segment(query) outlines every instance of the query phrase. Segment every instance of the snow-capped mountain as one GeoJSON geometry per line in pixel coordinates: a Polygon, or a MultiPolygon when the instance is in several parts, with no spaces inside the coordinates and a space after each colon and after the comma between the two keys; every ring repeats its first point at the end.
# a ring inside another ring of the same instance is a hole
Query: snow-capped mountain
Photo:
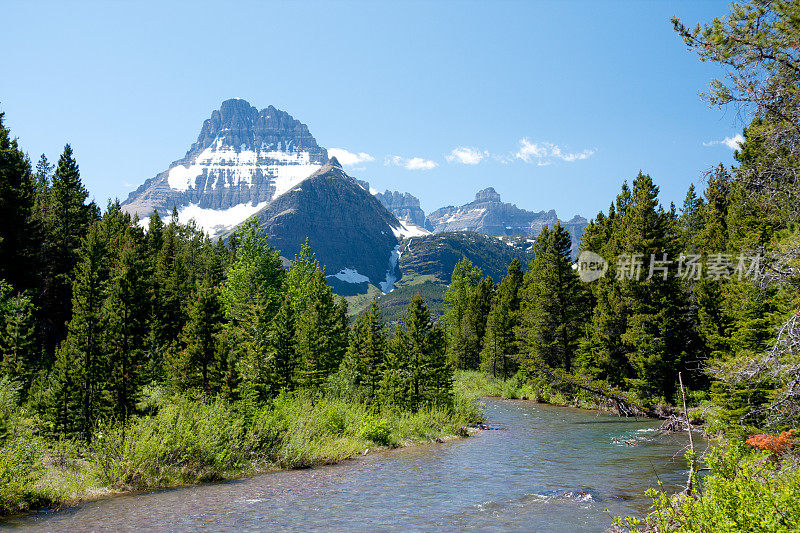
{"type": "MultiPolygon", "coordinates": [[[[521,209],[514,204],[502,202],[500,196],[494,188],[490,187],[477,192],[474,201],[458,207],[452,206],[443,207],[429,214],[427,218],[435,233],[458,231],[472,231],[492,236],[523,235],[537,236],[545,226],[554,226],[559,220],[554,210],[534,212],[521,209]]],[[[561,225],[569,231],[572,238],[572,253],[576,256],[581,235],[588,222],[582,217],[576,216],[568,221],[561,221],[561,225]]]]}
{"type": "MultiPolygon", "coordinates": [[[[213,237],[228,237],[241,222],[253,215],[258,216],[271,244],[290,260],[307,238],[338,294],[364,294],[372,284],[385,293],[392,291],[401,276],[401,258],[416,237],[424,238],[415,244],[434,243],[432,261],[446,265],[443,245],[453,249],[453,257],[466,254],[478,241],[475,235],[435,238],[430,233],[473,231],[491,236],[525,235],[536,236],[545,225],[552,225],[559,221],[554,211],[529,212],[502,201],[493,188],[480,191],[472,202],[463,206],[441,208],[426,217],[418,199],[410,194],[392,191],[380,192],[346,174],[335,158],[328,160],[326,149],[319,146],[306,126],[287,113],[270,106],[260,111],[242,99],[229,99],[203,123],[199,136],[184,157],[131,193],[122,208],[144,219],[157,210],[162,217],[169,217],[174,206],[182,223],[192,220],[213,237]]],[[[587,221],[576,217],[564,224],[572,235],[574,251],[587,221]]],[[[506,260],[513,242],[492,241],[481,248],[502,250],[497,265],[506,260]]],[[[449,279],[449,273],[442,271],[444,283],[449,279]]]]}
{"type": "Polygon", "coordinates": [[[177,208],[181,223],[193,219],[213,237],[228,231],[315,172],[327,161],[327,151],[318,145],[306,126],[287,113],[270,106],[260,111],[242,99],[229,99],[204,122],[198,137],[183,159],[173,162],[167,170],[148,180],[128,197],[122,206],[127,212],[139,214],[140,218],[147,217],[156,210],[163,216],[169,215],[173,207],[177,208]]]}

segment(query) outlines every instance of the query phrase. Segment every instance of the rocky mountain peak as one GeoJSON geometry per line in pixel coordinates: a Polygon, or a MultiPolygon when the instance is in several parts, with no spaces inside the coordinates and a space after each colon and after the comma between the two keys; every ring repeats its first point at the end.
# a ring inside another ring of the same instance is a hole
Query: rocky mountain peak
{"type": "Polygon", "coordinates": [[[278,109],[271,105],[259,111],[243,98],[227,99],[221,104],[220,109],[212,112],[211,117],[204,122],[197,140],[186,156],[196,154],[212,146],[233,148],[237,151],[246,150],[273,150],[292,153],[301,152],[309,152],[312,159],[327,160],[327,152],[317,144],[306,125],[296,120],[286,112],[278,109]]]}
{"type": "Polygon", "coordinates": [[[312,174],[328,161],[327,151],[318,145],[305,124],[271,105],[260,111],[243,99],[227,99],[204,121],[197,139],[183,158],[172,163],[167,170],[148,180],[128,197],[122,208],[144,219],[156,210],[164,216],[177,206],[181,223],[194,218],[198,225],[214,236],[224,233],[312,174]]]}
{"type": "MultiPolygon", "coordinates": [[[[473,202],[460,206],[449,206],[441,208],[429,214],[428,219],[434,233],[458,231],[472,231],[498,237],[516,235],[537,236],[545,226],[553,227],[559,220],[554,210],[534,212],[521,209],[514,204],[502,202],[500,196],[492,186],[478,192],[473,202]]],[[[580,217],[576,217],[568,222],[561,222],[571,234],[573,245],[572,254],[577,254],[581,234],[586,225],[586,221],[580,217]]]]}
{"type": "Polygon", "coordinates": [[[340,294],[353,294],[366,292],[368,283],[378,286],[384,292],[391,291],[399,274],[397,270],[399,240],[402,236],[403,226],[363,185],[346,173],[335,158],[331,158],[319,170],[256,213],[270,243],[286,258],[293,257],[307,239],[321,264],[325,266],[329,281],[340,294]]]}
{"type": "Polygon", "coordinates": [[[488,187],[476,193],[475,198],[475,202],[501,202],[500,194],[497,193],[493,187],[488,187]]]}
{"type": "Polygon", "coordinates": [[[391,212],[401,221],[405,223],[409,223],[427,230],[431,229],[424,212],[421,207],[419,199],[409,193],[402,193],[398,191],[391,191],[387,189],[384,193],[375,193],[375,197],[391,212]]]}

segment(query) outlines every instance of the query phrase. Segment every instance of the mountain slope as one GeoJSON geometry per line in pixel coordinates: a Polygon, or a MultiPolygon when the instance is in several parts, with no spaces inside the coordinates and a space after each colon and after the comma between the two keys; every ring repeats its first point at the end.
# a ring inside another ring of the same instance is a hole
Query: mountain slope
{"type": "Polygon", "coordinates": [[[292,259],[307,238],[320,263],[325,266],[329,281],[338,293],[344,295],[367,292],[368,284],[378,286],[384,293],[394,289],[394,282],[400,275],[397,267],[399,238],[402,228],[400,222],[371,194],[354,179],[346,174],[336,159],[334,157],[314,174],[273,201],[257,213],[271,245],[281,251],[281,256],[292,259]]]}
{"type": "Polygon", "coordinates": [[[318,145],[306,126],[287,113],[270,106],[260,111],[242,99],[228,99],[204,122],[197,139],[183,158],[172,163],[167,170],[148,180],[128,197],[123,204],[123,210],[144,218],[156,210],[162,215],[168,215],[175,206],[178,210],[181,223],[194,218],[198,225],[214,236],[229,230],[316,171],[327,161],[327,151],[318,145]]]}
{"type": "Polygon", "coordinates": [[[428,281],[449,284],[453,269],[458,261],[465,257],[482,270],[483,274],[492,277],[497,283],[505,276],[508,265],[517,257],[525,268],[533,258],[533,246],[523,246],[479,233],[459,231],[438,233],[430,235],[410,238],[403,241],[400,247],[400,268],[403,273],[403,284],[411,283],[409,278],[421,278],[428,281]]]}
{"type": "Polygon", "coordinates": [[[505,276],[509,263],[515,258],[519,259],[524,270],[533,258],[533,239],[529,236],[494,237],[474,232],[445,232],[423,236],[407,238],[401,241],[399,266],[402,276],[396,283],[396,289],[387,294],[379,295],[373,292],[350,299],[350,310],[352,314],[357,314],[365,309],[375,296],[379,296],[378,302],[388,323],[393,324],[397,322],[413,296],[419,293],[424,296],[434,317],[439,317],[443,311],[443,297],[449,283],[456,263],[465,257],[482,270],[483,274],[491,276],[497,284],[505,276]]]}

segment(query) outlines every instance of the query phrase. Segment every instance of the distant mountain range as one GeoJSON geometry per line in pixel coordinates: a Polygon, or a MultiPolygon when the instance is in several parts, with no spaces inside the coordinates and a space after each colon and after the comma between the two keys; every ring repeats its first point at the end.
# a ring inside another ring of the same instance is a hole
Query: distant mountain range
{"type": "MultiPolygon", "coordinates": [[[[345,295],[387,293],[399,286],[407,287],[417,279],[440,287],[448,282],[454,264],[464,255],[498,280],[511,258],[518,257],[526,264],[532,257],[532,244],[543,227],[560,222],[554,211],[530,212],[502,202],[499,194],[491,187],[478,192],[474,201],[459,207],[442,207],[426,216],[417,198],[406,192],[390,191],[380,192],[346,174],[335,157],[329,160],[326,148],[320,147],[305,125],[272,105],[259,111],[243,99],[229,99],[204,122],[197,139],[184,156],[130,194],[122,209],[143,219],[156,211],[166,218],[175,208],[182,223],[192,219],[213,237],[227,238],[243,220],[257,214],[271,244],[290,260],[307,238],[337,293],[345,295]]],[[[562,223],[572,236],[574,254],[587,220],[578,216],[562,223]]]]}
{"type": "Polygon", "coordinates": [[[478,192],[473,202],[457,207],[449,206],[438,209],[428,216],[428,225],[434,233],[458,231],[471,231],[493,236],[526,235],[537,236],[546,225],[552,227],[558,222],[569,231],[573,241],[573,255],[577,255],[577,250],[581,234],[587,225],[587,219],[577,216],[568,221],[560,221],[554,210],[534,212],[521,209],[513,204],[502,202],[500,196],[493,187],[489,187],[478,192]]]}

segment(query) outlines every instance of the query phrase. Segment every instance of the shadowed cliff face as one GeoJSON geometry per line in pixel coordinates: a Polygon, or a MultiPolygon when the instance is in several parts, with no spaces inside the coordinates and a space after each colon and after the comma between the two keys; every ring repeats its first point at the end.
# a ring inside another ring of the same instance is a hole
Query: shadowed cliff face
{"type": "Polygon", "coordinates": [[[162,215],[168,214],[177,206],[182,223],[194,217],[200,226],[214,236],[229,230],[275,198],[315,172],[328,159],[326,150],[318,146],[307,127],[287,113],[270,106],[260,111],[242,99],[227,100],[204,122],[197,140],[191,147],[184,158],[171,164],[167,170],[148,180],[128,197],[123,206],[124,210],[144,218],[156,210],[162,215]]]}
{"type": "Polygon", "coordinates": [[[385,293],[392,289],[394,280],[399,278],[397,248],[399,241],[395,233],[401,224],[377,199],[343,171],[337,160],[333,158],[316,173],[275,200],[257,214],[270,242],[284,257],[293,258],[307,238],[320,263],[325,266],[328,278],[340,294],[365,292],[367,282],[380,287],[385,293]]]}

